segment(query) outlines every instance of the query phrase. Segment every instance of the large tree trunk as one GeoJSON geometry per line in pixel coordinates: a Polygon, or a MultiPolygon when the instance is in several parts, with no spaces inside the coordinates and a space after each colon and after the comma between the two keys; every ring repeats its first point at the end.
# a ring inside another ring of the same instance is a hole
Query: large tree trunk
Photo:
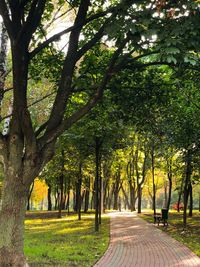
{"type": "Polygon", "coordinates": [[[25,211],[29,189],[29,187],[24,184],[23,177],[20,177],[17,175],[14,176],[7,171],[7,175],[4,180],[3,187],[2,205],[2,209],[0,213],[0,266],[5,267],[10,267],[8,266],[17,267],[22,267],[27,266],[25,258],[23,252],[23,245],[24,223],[25,211]]]}

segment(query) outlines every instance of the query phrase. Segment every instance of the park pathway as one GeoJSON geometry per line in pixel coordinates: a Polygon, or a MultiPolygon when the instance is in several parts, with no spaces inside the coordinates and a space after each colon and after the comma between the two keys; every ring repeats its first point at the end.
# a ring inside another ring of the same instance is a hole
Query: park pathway
{"type": "MultiPolygon", "coordinates": [[[[155,226],[148,223],[136,215],[136,213],[126,212],[115,212],[110,214],[111,218],[110,243],[108,249],[104,255],[93,267],[200,267],[200,258],[198,257],[186,247],[163,232],[155,226]]],[[[164,227],[161,224],[160,227],[164,227]]]]}

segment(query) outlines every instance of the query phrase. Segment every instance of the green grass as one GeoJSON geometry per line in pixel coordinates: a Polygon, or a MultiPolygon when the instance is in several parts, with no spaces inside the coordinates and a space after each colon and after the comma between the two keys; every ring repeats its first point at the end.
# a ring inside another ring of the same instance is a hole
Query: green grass
{"type": "MultiPolygon", "coordinates": [[[[200,256],[200,212],[196,211],[193,216],[192,218],[188,218],[188,225],[186,230],[183,230],[183,226],[182,221],[183,221],[182,216],[182,212],[178,213],[176,212],[178,211],[170,211],[169,214],[169,218],[168,223],[169,221],[169,226],[164,228],[162,224],[160,224],[159,228],[167,233],[177,240],[181,242],[191,249],[196,255],[200,256]]],[[[153,223],[153,216],[152,211],[143,211],[145,212],[139,216],[151,223],[153,223]]]]}
{"type": "Polygon", "coordinates": [[[38,266],[46,267],[53,266],[72,267],[76,266],[80,267],[82,266],[87,267],[91,266],[101,257],[108,247],[109,239],[109,218],[105,216],[102,219],[102,225],[99,233],[95,233],[94,228],[94,214],[82,215],[82,220],[78,221],[76,215],[65,216],[61,219],[56,219],[56,214],[48,219],[44,212],[42,214],[42,218],[39,218],[41,213],[35,213],[36,216],[30,216],[25,223],[25,254],[31,267],[40,267],[38,266]]]}

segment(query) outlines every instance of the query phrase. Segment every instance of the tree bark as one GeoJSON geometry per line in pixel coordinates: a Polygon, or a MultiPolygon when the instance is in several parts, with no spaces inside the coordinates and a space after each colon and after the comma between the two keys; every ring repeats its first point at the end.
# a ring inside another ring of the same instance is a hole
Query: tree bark
{"type": "MultiPolygon", "coordinates": [[[[0,213],[0,266],[5,267],[12,266],[16,266],[20,267],[29,266],[26,263],[25,257],[23,253],[23,237],[24,229],[25,207],[26,207],[28,194],[29,192],[26,185],[24,185],[23,178],[19,178],[16,174],[14,177],[11,173],[8,177],[5,177],[3,186],[2,209],[0,213]]],[[[7,175],[9,172],[7,170],[7,175]]]]}

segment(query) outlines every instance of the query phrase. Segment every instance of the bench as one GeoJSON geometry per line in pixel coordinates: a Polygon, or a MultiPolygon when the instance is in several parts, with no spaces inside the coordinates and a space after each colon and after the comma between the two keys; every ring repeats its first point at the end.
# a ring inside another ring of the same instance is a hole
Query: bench
{"type": "Polygon", "coordinates": [[[158,223],[158,227],[160,223],[163,222],[164,226],[165,226],[166,223],[168,227],[168,209],[161,209],[161,213],[156,213],[154,216],[154,224],[157,223],[158,223]]]}

